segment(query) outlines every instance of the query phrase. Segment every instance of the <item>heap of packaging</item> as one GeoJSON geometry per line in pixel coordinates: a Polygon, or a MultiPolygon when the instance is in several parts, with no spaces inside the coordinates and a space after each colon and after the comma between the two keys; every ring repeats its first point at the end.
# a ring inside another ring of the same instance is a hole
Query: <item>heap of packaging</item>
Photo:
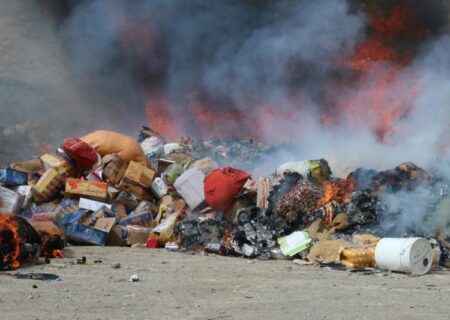
{"type": "MultiPolygon", "coordinates": [[[[270,149],[247,140],[241,143],[234,141],[225,144],[204,140],[196,143],[186,138],[170,143],[149,128],[143,127],[138,141],[114,132],[98,131],[85,137],[68,139],[54,152],[23,162],[11,163],[9,167],[0,169],[0,213],[12,213],[28,221],[42,235],[41,243],[50,241],[41,233],[53,235],[51,247],[41,247],[41,255],[58,256],[65,241],[74,244],[125,246],[142,246],[172,250],[193,250],[198,252],[269,259],[290,259],[297,258],[323,264],[336,262],[351,268],[370,268],[383,266],[389,269],[420,274],[428,271],[432,264],[450,264],[445,239],[430,240],[429,248],[418,242],[411,242],[410,248],[421,248],[420,260],[397,265],[389,259],[385,263],[385,247],[393,244],[385,241],[382,249],[376,250],[379,239],[388,236],[401,236],[387,223],[380,227],[380,220],[392,221],[395,227],[396,212],[389,212],[379,199],[382,193],[394,193],[424,185],[440,194],[429,201],[433,206],[445,196],[446,184],[442,179],[437,179],[411,163],[405,163],[391,170],[381,172],[359,169],[353,172],[345,179],[333,177],[327,162],[323,159],[285,163],[275,170],[272,176],[252,178],[249,173],[230,167],[217,167],[228,157],[235,159],[239,157],[255,158],[270,149]],[[420,262],[427,267],[418,271],[413,267],[420,262]]],[[[1,269],[18,267],[18,263],[11,258],[15,249],[1,233],[13,226],[0,220],[0,265],[1,269]]],[[[408,236],[434,237],[412,229],[408,236]]]]}

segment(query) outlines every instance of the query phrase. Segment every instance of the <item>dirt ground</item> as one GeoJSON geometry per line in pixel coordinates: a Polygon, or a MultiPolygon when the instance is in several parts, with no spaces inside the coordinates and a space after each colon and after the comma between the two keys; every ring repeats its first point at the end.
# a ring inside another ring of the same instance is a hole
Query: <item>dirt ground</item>
{"type": "Polygon", "coordinates": [[[448,300],[450,277],[449,272],[441,272],[419,277],[411,277],[400,274],[389,274],[385,276],[356,274],[343,271],[330,271],[311,266],[299,266],[290,261],[264,261],[215,256],[204,256],[150,249],[102,247],[71,247],[66,250],[66,259],[53,259],[49,265],[37,265],[21,269],[16,272],[41,272],[58,274],[62,280],[51,282],[17,279],[0,274],[0,309],[1,319],[187,319],[391,319],[449,319],[450,311],[448,300]],[[86,257],[87,261],[84,265],[75,264],[76,258],[86,257]],[[137,273],[139,277],[139,282],[129,282],[130,276],[137,273]],[[122,266],[117,269],[111,266],[118,263],[122,266]]]}

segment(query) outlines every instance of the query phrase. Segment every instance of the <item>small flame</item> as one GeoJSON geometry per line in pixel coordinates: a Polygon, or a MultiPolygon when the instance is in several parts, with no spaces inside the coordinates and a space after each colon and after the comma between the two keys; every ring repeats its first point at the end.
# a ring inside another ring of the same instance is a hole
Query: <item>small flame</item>
{"type": "Polygon", "coordinates": [[[63,258],[64,256],[62,250],[55,248],[61,248],[63,245],[62,234],[60,233],[54,233],[40,232],[41,241],[40,252],[41,250],[41,255],[48,258],[63,258]]]}
{"type": "Polygon", "coordinates": [[[355,190],[356,185],[353,179],[343,179],[336,182],[326,180],[322,183],[324,192],[322,198],[318,202],[318,206],[320,207],[324,206],[333,201],[339,202],[341,203],[349,201],[351,192],[355,190]]]}
{"type": "Polygon", "coordinates": [[[52,250],[51,255],[51,257],[56,258],[64,258],[64,254],[63,254],[62,250],[58,250],[60,249],[56,250],[52,250]]]}

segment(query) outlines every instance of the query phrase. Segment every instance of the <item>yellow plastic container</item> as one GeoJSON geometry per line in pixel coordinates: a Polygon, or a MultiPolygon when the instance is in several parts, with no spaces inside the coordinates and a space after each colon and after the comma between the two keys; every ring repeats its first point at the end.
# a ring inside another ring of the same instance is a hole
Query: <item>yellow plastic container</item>
{"type": "Polygon", "coordinates": [[[370,245],[368,246],[360,246],[342,247],[339,251],[339,260],[345,265],[350,268],[359,268],[376,267],[375,256],[375,245],[370,245]]]}

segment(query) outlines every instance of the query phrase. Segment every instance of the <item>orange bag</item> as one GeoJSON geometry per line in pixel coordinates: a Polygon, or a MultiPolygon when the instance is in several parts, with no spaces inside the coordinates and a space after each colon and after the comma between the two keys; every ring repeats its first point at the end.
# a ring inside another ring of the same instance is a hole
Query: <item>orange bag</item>
{"type": "Polygon", "coordinates": [[[243,171],[229,167],[214,170],[205,178],[204,185],[205,202],[215,211],[224,212],[230,208],[234,202],[235,197],[239,194],[242,188],[251,175],[243,171]]]}
{"type": "Polygon", "coordinates": [[[134,161],[147,167],[147,159],[139,143],[133,138],[123,134],[111,131],[99,130],[88,134],[80,139],[88,144],[92,147],[102,156],[115,153],[119,155],[121,159],[127,163],[130,161],[134,161]]]}

